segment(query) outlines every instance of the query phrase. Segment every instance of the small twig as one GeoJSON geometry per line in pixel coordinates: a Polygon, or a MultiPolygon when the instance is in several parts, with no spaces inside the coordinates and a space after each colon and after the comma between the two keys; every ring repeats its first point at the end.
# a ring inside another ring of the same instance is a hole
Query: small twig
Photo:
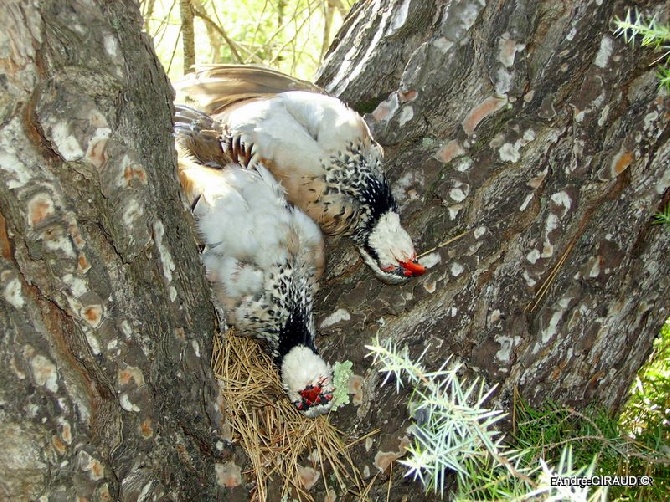
{"type": "Polygon", "coordinates": [[[393,468],[393,462],[392,460],[389,466],[390,469],[389,478],[387,490],[387,494],[386,501],[389,502],[390,500],[391,488],[392,484],[393,468]]]}
{"type": "Polygon", "coordinates": [[[604,448],[609,445],[609,441],[604,436],[592,435],[582,435],[568,438],[560,441],[548,444],[543,446],[549,449],[553,449],[559,447],[563,445],[568,444],[575,442],[588,441],[597,441],[603,443],[598,453],[601,453],[604,448]]]}
{"type": "Polygon", "coordinates": [[[532,303],[525,308],[525,311],[531,313],[535,311],[541,301],[545,296],[549,289],[571,252],[582,232],[576,234],[572,241],[568,245],[565,251],[548,276],[537,291],[532,303]]]}
{"type": "Polygon", "coordinates": [[[381,429],[376,429],[368,433],[363,436],[352,441],[349,444],[345,445],[345,449],[349,449],[355,445],[363,441],[369,437],[370,437],[381,432],[381,429]]]}
{"type": "Polygon", "coordinates": [[[181,40],[182,34],[181,30],[180,30],[177,37],[176,37],[172,52],[170,59],[168,63],[168,67],[165,74],[169,74],[172,66],[173,61],[176,55],[178,45],[180,40],[181,40]]]}
{"type": "Polygon", "coordinates": [[[456,241],[461,238],[469,232],[469,229],[459,234],[444,241],[443,241],[436,246],[422,253],[422,254],[417,257],[420,258],[429,254],[456,241]]]}
{"type": "Polygon", "coordinates": [[[380,473],[376,473],[372,478],[363,491],[358,494],[359,500],[365,500],[375,483],[380,473]]]}
{"type": "Polygon", "coordinates": [[[194,14],[200,18],[220,35],[224,40],[231,50],[231,54],[238,63],[244,63],[243,59],[240,55],[238,50],[239,46],[227,33],[225,29],[213,20],[202,6],[193,5],[194,14]]]}

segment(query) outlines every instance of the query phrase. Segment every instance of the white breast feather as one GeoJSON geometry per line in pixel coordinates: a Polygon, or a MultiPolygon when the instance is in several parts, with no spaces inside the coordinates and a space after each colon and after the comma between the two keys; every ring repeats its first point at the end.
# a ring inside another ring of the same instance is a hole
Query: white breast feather
{"type": "Polygon", "coordinates": [[[294,219],[293,223],[296,229],[300,244],[300,257],[299,261],[302,263],[310,263],[314,260],[308,256],[313,253],[317,253],[316,260],[323,259],[321,251],[322,247],[322,235],[318,227],[305,213],[298,211],[294,213],[294,219]]]}
{"type": "Polygon", "coordinates": [[[328,151],[341,150],[343,145],[349,142],[362,140],[371,137],[366,124],[359,114],[349,108],[336,98],[320,94],[296,91],[283,93],[278,96],[286,109],[295,119],[298,123],[302,124],[324,149],[328,151]]]}
{"type": "Polygon", "coordinates": [[[206,244],[213,253],[226,255],[257,262],[261,267],[285,258],[281,245],[282,237],[287,231],[290,221],[290,215],[284,210],[285,200],[277,195],[282,192],[278,184],[273,180],[269,182],[253,170],[227,168],[221,171],[221,180],[207,190],[193,212],[198,219],[198,226],[206,244]]]}
{"type": "Polygon", "coordinates": [[[215,288],[224,293],[232,303],[240,305],[235,312],[228,312],[234,315],[239,325],[247,317],[259,313],[249,311],[244,298],[250,299],[265,290],[270,281],[269,277],[290,261],[302,268],[302,273],[308,277],[314,274],[314,253],[322,244],[321,234],[316,224],[302,213],[288,208],[281,187],[264,167],[258,166],[256,170],[231,167],[215,172],[216,176],[204,191],[194,210],[205,246],[203,257],[209,279],[215,282],[215,288]],[[297,237],[300,243],[298,253],[291,258],[287,244],[289,236],[297,237]]]}
{"type": "Polygon", "coordinates": [[[343,146],[351,142],[359,141],[370,142],[370,134],[362,118],[335,98],[315,93],[294,91],[280,94],[271,100],[251,102],[231,112],[227,121],[233,134],[255,144],[261,156],[265,158],[272,158],[277,165],[290,165],[299,166],[307,172],[318,174],[321,167],[320,160],[341,151],[343,146]]]}

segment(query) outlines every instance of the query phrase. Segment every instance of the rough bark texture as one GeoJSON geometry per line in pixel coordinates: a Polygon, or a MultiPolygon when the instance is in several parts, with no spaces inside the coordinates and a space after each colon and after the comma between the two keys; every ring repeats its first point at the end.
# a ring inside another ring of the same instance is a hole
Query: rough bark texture
{"type": "Polygon", "coordinates": [[[187,213],[179,197],[171,132],[171,89],[146,36],[140,36],[142,21],[135,1],[99,2],[83,0],[8,1],[0,5],[0,176],[0,451],[0,499],[5,500],[147,500],[212,500],[221,495],[214,466],[226,456],[215,432],[218,428],[217,393],[210,367],[211,337],[216,322],[187,213]]]}
{"type": "MultiPolygon", "coordinates": [[[[657,55],[613,37],[610,23],[630,5],[622,2],[529,0],[473,1],[382,0],[357,3],[325,61],[318,83],[367,114],[374,136],[385,146],[388,171],[406,223],[421,253],[452,237],[462,237],[426,256],[432,266],[428,274],[401,287],[385,286],[374,280],[344,240],[331,239],[326,278],[316,321],[325,336],[319,342],[327,359],[350,357],[362,378],[363,400],[354,412],[344,410],[334,419],[352,435],[381,427],[373,448],[360,449],[360,464],[375,473],[375,454],[395,452],[407,426],[406,395],[396,396],[394,386],[380,387],[381,378],[371,370],[363,347],[375,334],[407,347],[417,356],[430,344],[425,363],[434,370],[451,354],[465,363],[471,372],[499,385],[496,404],[508,407],[515,389],[534,405],[550,398],[582,409],[593,402],[615,410],[622,404],[635,372],[646,359],[670,306],[670,262],[667,258],[668,230],[652,224],[652,216],[670,201],[670,118],[667,94],[659,89],[652,63],[657,55]]],[[[637,3],[641,11],[668,20],[666,2],[637,3]]]]}

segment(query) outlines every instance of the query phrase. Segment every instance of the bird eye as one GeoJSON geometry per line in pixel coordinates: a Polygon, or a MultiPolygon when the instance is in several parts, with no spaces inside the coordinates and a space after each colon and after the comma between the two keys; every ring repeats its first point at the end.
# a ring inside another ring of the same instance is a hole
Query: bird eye
{"type": "Polygon", "coordinates": [[[393,265],[382,268],[383,271],[388,273],[400,276],[405,276],[405,270],[400,265],[394,266],[396,265],[393,265]]]}

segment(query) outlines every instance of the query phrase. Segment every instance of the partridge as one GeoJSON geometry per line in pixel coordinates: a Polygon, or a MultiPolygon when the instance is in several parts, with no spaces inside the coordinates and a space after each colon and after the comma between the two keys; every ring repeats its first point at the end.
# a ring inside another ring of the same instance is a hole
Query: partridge
{"type": "Polygon", "coordinates": [[[209,136],[194,135],[193,142],[204,144],[191,147],[195,157],[211,163],[217,154],[250,167],[260,164],[266,166],[285,188],[289,200],[316,221],[324,232],[331,235],[344,234],[351,237],[365,262],[383,282],[394,284],[405,282],[410,277],[422,275],[426,269],[419,264],[412,240],[401,224],[395,199],[382,169],[383,149],[373,138],[363,118],[337,98],[329,96],[316,86],[272,70],[253,66],[215,65],[201,68],[176,84],[176,88],[198,103],[198,108],[211,116],[210,131],[220,133],[221,147],[217,147],[209,136]]]}
{"type": "Polygon", "coordinates": [[[290,399],[300,411],[311,417],[329,411],[333,390],[332,368],[318,355],[314,343],[313,300],[324,265],[323,238],[317,225],[301,211],[287,202],[282,187],[259,161],[250,169],[231,162],[223,163],[223,156],[208,164],[193,156],[190,146],[194,135],[207,136],[208,117],[192,109],[177,107],[175,134],[178,153],[179,178],[184,193],[192,209],[203,246],[202,257],[216,304],[225,315],[225,320],[241,334],[259,339],[274,358],[281,374],[282,383],[290,399]]]}

